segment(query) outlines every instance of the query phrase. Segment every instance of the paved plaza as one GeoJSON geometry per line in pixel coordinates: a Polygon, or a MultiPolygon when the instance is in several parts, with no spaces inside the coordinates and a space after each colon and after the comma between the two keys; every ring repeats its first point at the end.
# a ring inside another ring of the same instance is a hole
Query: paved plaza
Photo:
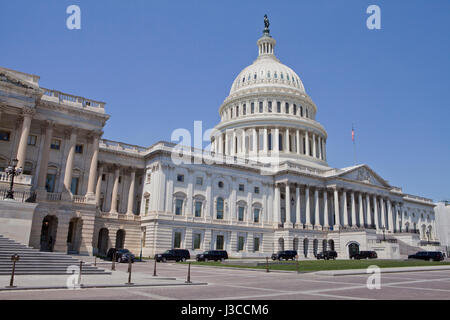
{"type": "MultiPolygon", "coordinates": [[[[0,300],[15,299],[104,299],[108,300],[131,299],[141,300],[145,299],[158,300],[185,299],[242,300],[246,299],[269,300],[335,299],[344,300],[386,299],[391,300],[408,299],[450,299],[450,270],[391,273],[381,274],[381,289],[367,289],[366,284],[369,275],[365,274],[335,276],[310,273],[299,274],[291,272],[270,272],[210,267],[192,265],[191,276],[194,283],[208,283],[204,285],[183,286],[187,273],[188,265],[173,263],[157,263],[157,277],[169,279],[173,278],[177,280],[153,280],[153,262],[134,263],[133,269],[137,278],[165,284],[161,286],[103,288],[91,288],[76,290],[61,289],[33,290],[0,292],[0,300]]],[[[117,279],[126,276],[127,264],[119,264],[110,279],[117,279]]],[[[110,266],[105,263],[105,267],[110,266]]]]}

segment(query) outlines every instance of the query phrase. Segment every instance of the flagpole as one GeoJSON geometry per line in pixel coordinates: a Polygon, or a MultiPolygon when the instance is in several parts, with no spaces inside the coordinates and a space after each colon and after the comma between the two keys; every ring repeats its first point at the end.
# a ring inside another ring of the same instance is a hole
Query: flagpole
{"type": "Polygon", "coordinates": [[[355,139],[355,135],[354,126],[352,122],[352,136],[354,156],[354,165],[356,165],[357,164],[356,159],[356,150],[355,139]]]}

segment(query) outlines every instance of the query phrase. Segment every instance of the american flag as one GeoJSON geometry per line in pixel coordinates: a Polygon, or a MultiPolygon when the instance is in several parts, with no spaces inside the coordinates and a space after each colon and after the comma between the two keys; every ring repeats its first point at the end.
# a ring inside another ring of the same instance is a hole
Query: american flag
{"type": "Polygon", "coordinates": [[[354,143],[355,139],[355,133],[353,125],[352,126],[352,140],[354,143]]]}

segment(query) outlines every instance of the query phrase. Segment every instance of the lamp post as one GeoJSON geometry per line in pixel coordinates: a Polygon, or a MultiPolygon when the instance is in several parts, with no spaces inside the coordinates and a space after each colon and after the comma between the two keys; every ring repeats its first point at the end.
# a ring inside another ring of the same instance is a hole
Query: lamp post
{"type": "Polygon", "coordinates": [[[143,244],[145,231],[145,227],[141,227],[141,235],[140,250],[140,259],[138,260],[142,261],[142,254],[143,244]]]}
{"type": "Polygon", "coordinates": [[[383,234],[383,241],[385,242],[386,241],[385,234],[385,228],[384,224],[382,228],[383,234]]]}
{"type": "Polygon", "coordinates": [[[14,194],[13,188],[14,184],[14,177],[20,175],[22,172],[22,167],[16,168],[18,161],[17,159],[13,159],[11,162],[10,166],[7,167],[5,171],[8,176],[11,176],[10,188],[7,193],[6,198],[7,199],[14,199],[13,193],[14,194]]]}

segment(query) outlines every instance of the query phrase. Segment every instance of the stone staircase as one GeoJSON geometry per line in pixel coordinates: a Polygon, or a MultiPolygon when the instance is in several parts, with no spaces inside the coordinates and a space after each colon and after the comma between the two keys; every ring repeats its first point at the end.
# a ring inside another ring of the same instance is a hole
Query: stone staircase
{"type": "MultiPolygon", "coordinates": [[[[42,252],[19,243],[0,235],[0,275],[11,275],[12,265],[11,256],[17,253],[20,257],[20,260],[16,264],[15,275],[55,275],[68,274],[66,269],[70,266],[79,266],[81,261],[65,254],[52,252],[42,252]]],[[[88,263],[83,263],[82,274],[109,274],[111,273],[96,267],[88,263]]]]}

